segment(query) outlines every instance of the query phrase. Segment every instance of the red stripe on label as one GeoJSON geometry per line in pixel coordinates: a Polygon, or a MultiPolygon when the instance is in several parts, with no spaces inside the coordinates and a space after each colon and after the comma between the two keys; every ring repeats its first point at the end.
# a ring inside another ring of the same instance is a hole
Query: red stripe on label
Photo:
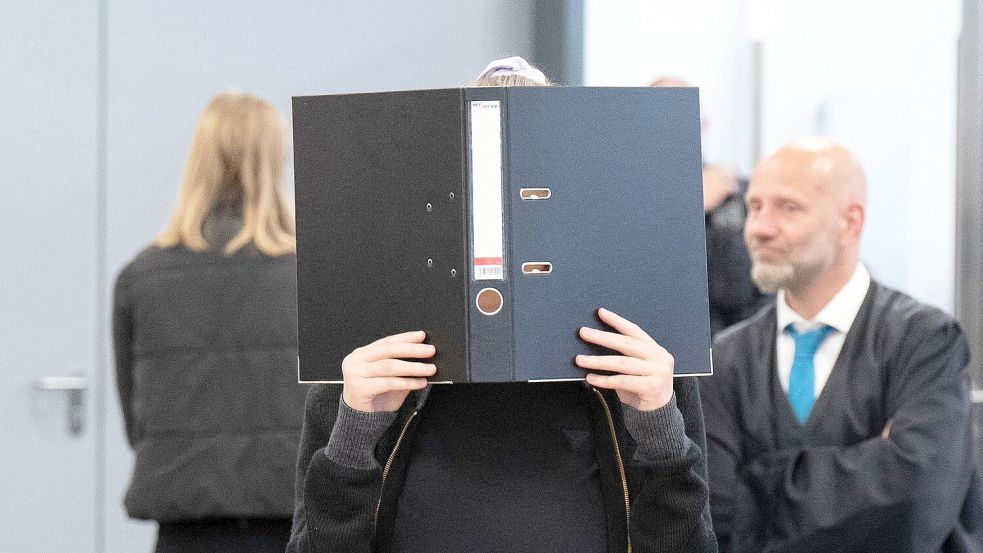
{"type": "Polygon", "coordinates": [[[475,265],[503,265],[503,257],[477,257],[473,259],[475,265]]]}

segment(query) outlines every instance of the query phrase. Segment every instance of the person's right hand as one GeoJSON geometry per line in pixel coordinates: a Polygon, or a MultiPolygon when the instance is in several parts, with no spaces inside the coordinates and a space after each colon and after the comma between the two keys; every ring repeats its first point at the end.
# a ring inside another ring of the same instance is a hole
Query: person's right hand
{"type": "Polygon", "coordinates": [[[402,359],[429,359],[437,353],[433,345],[421,343],[427,338],[422,330],[388,336],[353,351],[341,362],[344,377],[343,398],[348,407],[362,412],[397,411],[410,391],[425,388],[427,384],[426,377],[434,375],[436,371],[435,364],[407,361],[402,359]]]}

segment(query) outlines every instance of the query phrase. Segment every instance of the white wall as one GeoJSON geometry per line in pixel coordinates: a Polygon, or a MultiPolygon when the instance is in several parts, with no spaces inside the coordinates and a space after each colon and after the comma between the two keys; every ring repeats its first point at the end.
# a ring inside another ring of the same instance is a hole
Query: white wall
{"type": "Polygon", "coordinates": [[[725,163],[747,173],[751,167],[751,43],[747,31],[747,8],[744,1],[724,0],[694,0],[686,2],[638,0],[600,1],[585,0],[585,84],[591,86],[644,86],[660,76],[674,76],[700,87],[701,105],[707,129],[703,137],[705,158],[709,161],[725,163]]]}
{"type": "Polygon", "coordinates": [[[952,312],[954,291],[956,43],[961,21],[960,0],[828,0],[822,3],[773,0],[699,0],[685,4],[665,0],[604,2],[588,0],[586,9],[585,78],[589,85],[644,85],[656,75],[676,74],[700,86],[704,112],[710,124],[703,148],[707,160],[731,164],[747,174],[752,167],[751,116],[753,83],[752,43],[762,42],[762,113],[761,150],[764,154],[795,138],[810,134],[827,134],[855,151],[868,175],[870,199],[862,256],[877,279],[952,312]]]}
{"type": "Polygon", "coordinates": [[[807,134],[829,134],[856,153],[867,173],[869,190],[868,222],[860,254],[878,280],[952,312],[954,299],[954,265],[956,129],[956,47],[961,17],[959,0],[868,0],[864,2],[829,0],[820,4],[767,0],[754,3],[751,15],[763,42],[763,152],[769,152],[792,138],[807,134]]]}

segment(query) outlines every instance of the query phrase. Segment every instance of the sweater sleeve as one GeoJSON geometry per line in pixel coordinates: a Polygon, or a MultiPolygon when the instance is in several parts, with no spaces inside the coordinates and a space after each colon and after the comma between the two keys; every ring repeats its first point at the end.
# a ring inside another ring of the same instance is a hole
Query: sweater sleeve
{"type": "Polygon", "coordinates": [[[376,443],[396,418],[396,413],[363,413],[349,408],[341,398],[341,385],[312,386],[305,407],[305,417],[298,456],[295,489],[295,507],[292,532],[286,553],[345,552],[369,552],[374,528],[374,517],[382,482],[382,471],[373,454],[376,443]]]}
{"type": "Polygon", "coordinates": [[[639,553],[681,551],[697,553],[718,551],[711,524],[707,485],[704,429],[697,380],[693,378],[677,378],[674,384],[674,397],[665,407],[651,411],[640,411],[622,405],[622,414],[627,430],[637,444],[629,463],[638,484],[631,502],[630,536],[633,550],[639,553]]]}

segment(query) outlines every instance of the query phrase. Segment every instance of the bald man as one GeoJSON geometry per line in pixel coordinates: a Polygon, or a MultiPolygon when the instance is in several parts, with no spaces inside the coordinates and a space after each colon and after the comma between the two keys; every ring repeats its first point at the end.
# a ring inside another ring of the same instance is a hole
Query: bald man
{"type": "Polygon", "coordinates": [[[747,320],[720,335],[713,346],[714,376],[700,382],[707,429],[711,507],[721,551],[750,552],[983,552],[983,514],[972,456],[967,342],[957,322],[948,315],[874,282],[859,260],[859,245],[866,213],[866,183],[861,166],[845,148],[826,139],[812,138],[789,144],[762,161],[753,173],[746,199],[749,213],[744,235],[752,258],[752,278],[763,291],[778,293],[775,301],[747,320]]]}

